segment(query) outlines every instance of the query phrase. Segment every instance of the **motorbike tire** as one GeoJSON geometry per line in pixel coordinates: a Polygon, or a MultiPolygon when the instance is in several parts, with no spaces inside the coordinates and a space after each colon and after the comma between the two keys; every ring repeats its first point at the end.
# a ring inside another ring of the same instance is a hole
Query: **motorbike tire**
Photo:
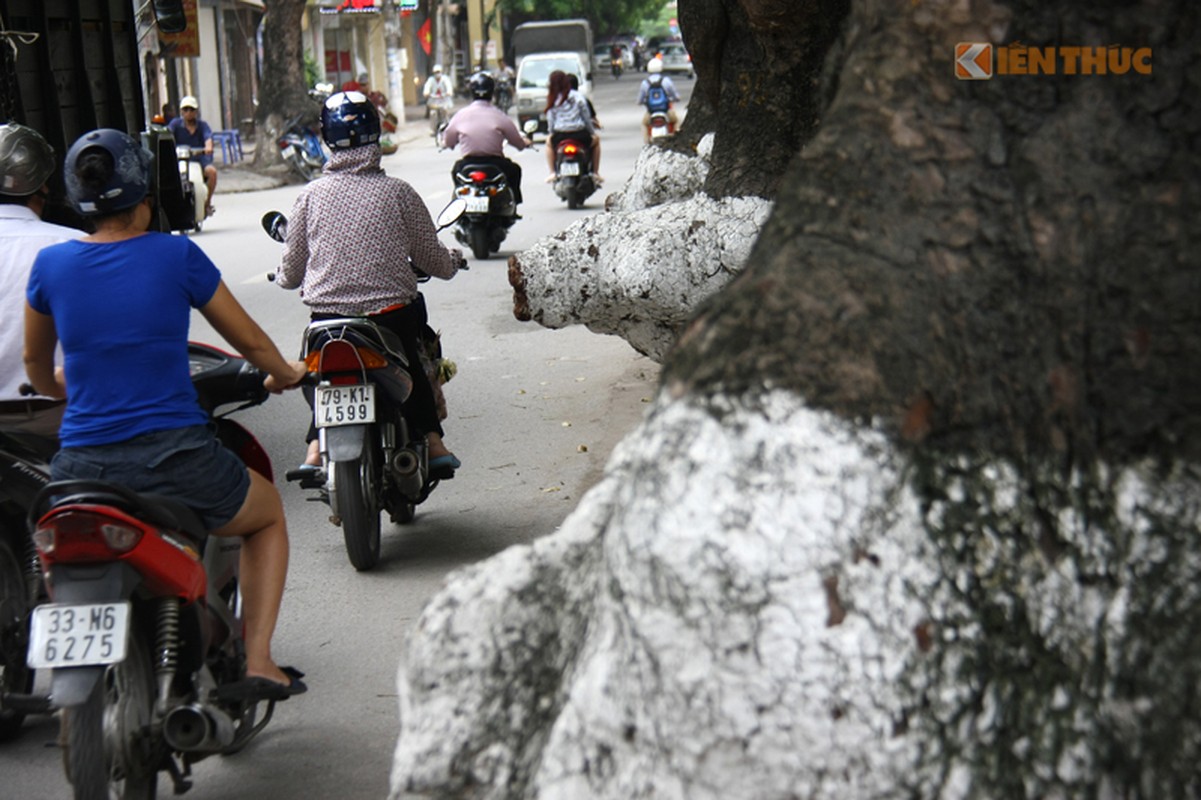
{"type": "Polygon", "coordinates": [[[156,797],[158,768],[163,754],[160,742],[150,742],[145,734],[152,723],[156,689],[147,636],[143,628],[135,626],[131,633],[126,659],[108,668],[88,699],[82,705],[65,709],[62,713],[64,764],[76,800],[152,800],[156,797]]]}
{"type": "Polygon", "coordinates": [[[377,565],[380,557],[380,511],[372,486],[376,486],[379,479],[374,463],[374,452],[370,442],[367,442],[360,459],[334,463],[334,483],[338,496],[338,506],[345,544],[350,562],[358,572],[369,570],[377,565]]]}
{"type": "Polygon", "coordinates": [[[476,260],[485,260],[490,256],[489,247],[489,238],[487,230],[482,226],[478,225],[471,228],[469,233],[470,239],[470,247],[476,260]]]}
{"type": "Polygon", "coordinates": [[[581,208],[582,204],[582,199],[579,191],[576,186],[573,186],[567,190],[567,194],[566,198],[568,209],[575,210],[581,208]]]}
{"type": "Polygon", "coordinates": [[[302,157],[293,155],[286,158],[288,164],[296,174],[307,182],[313,180],[313,173],[311,169],[302,157]]]}
{"type": "MultiPolygon", "coordinates": [[[[30,605],[21,562],[6,541],[0,540],[0,693],[8,692],[26,694],[32,691],[35,672],[26,665],[30,605]]],[[[18,735],[25,716],[23,712],[10,709],[0,709],[0,741],[10,740],[18,735]]]]}

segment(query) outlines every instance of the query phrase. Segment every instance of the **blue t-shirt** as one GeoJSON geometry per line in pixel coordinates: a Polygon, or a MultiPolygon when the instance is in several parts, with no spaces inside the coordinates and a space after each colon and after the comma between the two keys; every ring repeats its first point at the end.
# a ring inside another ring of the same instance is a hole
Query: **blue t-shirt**
{"type": "Polygon", "coordinates": [[[32,309],[52,316],[64,355],[68,402],[59,435],[63,448],[116,443],[144,433],[205,424],[209,419],[200,407],[190,377],[187,346],[191,310],[208,304],[222,279],[215,265],[191,240],[158,233],[150,233],[115,243],[68,242],[44,248],[35,259],[26,294],[32,309]]]}
{"type": "MultiPolygon", "coordinates": [[[[207,141],[213,137],[211,128],[207,123],[201,120],[197,120],[197,128],[194,134],[189,132],[182,117],[174,117],[168,124],[168,128],[172,132],[176,144],[188,145],[194,148],[204,148],[207,141]]],[[[207,166],[213,163],[213,155],[201,155],[197,158],[202,166],[207,166]]]]}

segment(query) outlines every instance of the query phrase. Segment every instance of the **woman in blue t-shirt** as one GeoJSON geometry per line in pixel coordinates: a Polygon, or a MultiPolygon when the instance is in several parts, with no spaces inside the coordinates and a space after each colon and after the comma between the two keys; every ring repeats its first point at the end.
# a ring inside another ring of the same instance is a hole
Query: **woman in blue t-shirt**
{"type": "Polygon", "coordinates": [[[150,156],[136,140],[117,130],[102,129],[81,136],[66,155],[65,176],[68,193],[77,210],[95,223],[95,234],[41,251],[34,262],[27,290],[25,360],[31,383],[43,395],[68,398],[60,435],[62,448],[52,461],[52,479],[102,479],[175,498],[194,509],[213,535],[243,537],[240,577],[244,596],[247,694],[280,699],[306,690],[296,671],[281,669],[271,657],[270,643],[276,625],[287,572],[288,540],[282,502],[273,484],[247,467],[215,438],[190,380],[187,346],[191,309],[198,309],[218,333],[253,364],[269,374],[263,385],[274,393],[297,384],[306,373],[302,362],[288,361],[230,293],[213,262],[189,239],[148,231],[153,209],[148,195],[150,156]],[[53,355],[58,342],[62,342],[64,369],[56,374],[53,355]]]}

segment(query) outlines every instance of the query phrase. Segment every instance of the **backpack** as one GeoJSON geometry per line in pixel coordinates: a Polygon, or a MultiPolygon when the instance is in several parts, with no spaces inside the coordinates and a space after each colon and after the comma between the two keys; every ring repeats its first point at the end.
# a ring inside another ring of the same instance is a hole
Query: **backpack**
{"type": "Polygon", "coordinates": [[[660,79],[648,78],[649,87],[646,99],[645,104],[649,112],[666,112],[669,108],[670,103],[666,92],[661,83],[661,77],[653,76],[660,79]]]}

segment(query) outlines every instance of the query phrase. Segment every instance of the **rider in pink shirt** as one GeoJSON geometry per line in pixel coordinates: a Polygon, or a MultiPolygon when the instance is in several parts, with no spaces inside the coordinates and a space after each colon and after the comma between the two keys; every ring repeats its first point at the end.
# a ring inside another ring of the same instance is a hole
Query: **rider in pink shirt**
{"type": "Polygon", "coordinates": [[[532,144],[518,129],[513,119],[492,104],[495,82],[489,74],[480,72],[472,76],[468,84],[475,100],[454,115],[444,133],[444,143],[448,147],[459,145],[463,157],[452,167],[452,178],[467,162],[489,164],[499,167],[504,172],[513,191],[516,203],[522,203],[521,182],[522,171],[520,166],[505,156],[503,150],[506,141],[519,151],[532,144]]]}

